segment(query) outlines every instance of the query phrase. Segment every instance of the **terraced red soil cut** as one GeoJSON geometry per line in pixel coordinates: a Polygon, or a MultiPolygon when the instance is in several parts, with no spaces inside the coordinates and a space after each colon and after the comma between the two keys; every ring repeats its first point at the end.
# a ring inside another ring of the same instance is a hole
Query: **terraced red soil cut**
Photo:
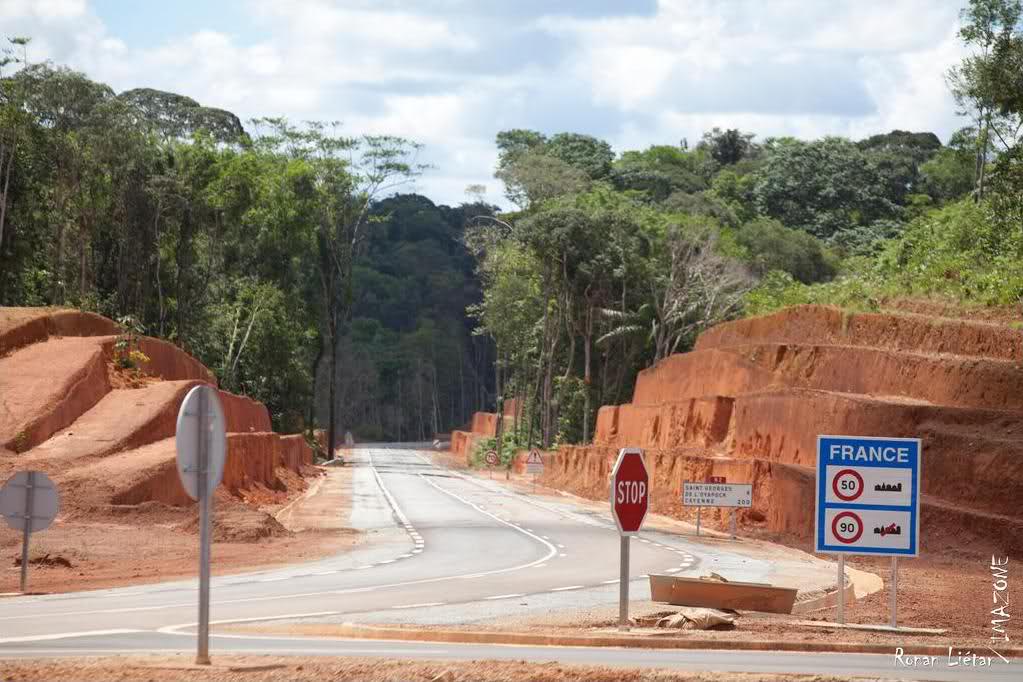
{"type": "MultiPolygon", "coordinates": [[[[129,564],[139,561],[135,548],[161,544],[176,548],[182,542],[192,540],[195,506],[180,485],[175,464],[174,432],[180,404],[191,387],[216,379],[200,362],[166,341],[139,336],[136,343],[149,359],[135,370],[118,370],[112,360],[119,327],[101,316],[69,310],[37,308],[0,310],[0,385],[0,482],[19,470],[31,468],[49,473],[61,493],[61,512],[52,528],[38,536],[37,550],[58,539],[65,544],[52,547],[52,551],[75,554],[72,564],[86,567],[81,576],[87,583],[118,557],[129,564]]],[[[290,534],[268,513],[304,491],[307,477],[315,474],[312,451],[302,436],[282,436],[273,432],[267,407],[256,401],[220,390],[228,431],[228,450],[216,533],[234,544],[256,543],[278,537],[288,546],[290,534]]],[[[0,533],[0,566],[14,559],[18,538],[5,527],[0,533]]],[[[83,581],[64,578],[61,589],[79,589],[83,581]]],[[[244,560],[245,552],[233,551],[242,563],[266,562],[258,557],[244,560]]],[[[125,572],[126,579],[135,574],[153,576],[152,571],[125,572]]],[[[3,572],[0,583],[17,579],[3,572]]]]}

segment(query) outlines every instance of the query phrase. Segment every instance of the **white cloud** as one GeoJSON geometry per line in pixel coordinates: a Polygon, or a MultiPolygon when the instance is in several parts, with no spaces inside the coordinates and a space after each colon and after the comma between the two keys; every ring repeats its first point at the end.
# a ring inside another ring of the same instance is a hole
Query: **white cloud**
{"type": "Polygon", "coordinates": [[[493,178],[495,132],[512,127],[538,127],[549,133],[567,129],[607,137],[619,150],[696,139],[710,126],[739,127],[762,136],[843,134],[858,137],[895,128],[936,131],[944,138],[959,125],[942,74],[962,55],[955,33],[959,0],[771,0],[663,0],[649,17],[616,8],[614,17],[587,10],[585,19],[559,4],[556,16],[490,15],[477,4],[453,2],[407,4],[320,0],[286,3],[273,0],[248,0],[247,21],[215,25],[146,43],[131,35],[114,35],[101,19],[100,7],[85,0],[0,0],[0,22],[6,34],[32,35],[31,60],[51,59],[81,70],[119,90],[144,86],[176,91],[242,116],[285,115],[294,119],[342,120],[346,131],[399,134],[426,143],[425,159],[436,166],[417,186],[436,201],[461,202],[466,184],[487,184],[491,200],[500,200],[500,186],[493,178]]]}

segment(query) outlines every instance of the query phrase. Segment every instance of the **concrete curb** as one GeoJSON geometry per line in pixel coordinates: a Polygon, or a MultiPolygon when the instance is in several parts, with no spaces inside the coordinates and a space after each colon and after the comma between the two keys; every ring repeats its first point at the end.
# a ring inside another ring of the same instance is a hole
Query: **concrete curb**
{"type": "MultiPolygon", "coordinates": [[[[344,639],[396,640],[447,643],[498,644],[540,646],[585,647],[614,647],[656,649],[760,651],[775,651],[829,653],[859,653],[895,655],[895,645],[843,642],[811,642],[776,640],[750,641],[728,640],[696,640],[671,638],[672,632],[666,632],[664,636],[644,638],[621,636],[551,635],[511,632],[423,630],[386,628],[345,623],[338,625],[301,624],[286,626],[237,626],[226,628],[236,634],[253,633],[301,636],[304,629],[308,636],[333,637],[344,639]]],[[[901,647],[903,655],[947,656],[951,647],[945,645],[908,644],[901,647]]],[[[1007,658],[1023,658],[1023,647],[1002,649],[999,653],[1007,658]]]]}

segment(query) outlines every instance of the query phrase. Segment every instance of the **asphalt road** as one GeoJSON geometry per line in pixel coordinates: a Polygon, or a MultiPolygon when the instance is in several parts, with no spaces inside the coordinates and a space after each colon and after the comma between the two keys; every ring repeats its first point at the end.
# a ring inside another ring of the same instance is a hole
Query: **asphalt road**
{"type": "MultiPolygon", "coordinates": [[[[326,560],[277,570],[213,579],[211,619],[215,625],[269,619],[335,621],[412,620],[434,613],[498,616],[528,605],[535,609],[615,601],[618,575],[618,536],[610,519],[565,505],[553,505],[435,466],[419,451],[394,447],[358,450],[354,467],[352,523],[373,538],[355,551],[326,560]]],[[[213,635],[211,652],[224,651],[462,659],[501,658],[703,670],[822,673],[927,679],[1023,680],[1023,665],[1001,663],[974,671],[963,667],[911,668],[899,666],[892,656],[608,649],[351,641],[231,635],[213,635]]],[[[195,580],[137,587],[0,600],[0,657],[68,655],[192,650],[196,610],[195,580]]],[[[662,533],[645,533],[632,547],[633,595],[641,599],[649,594],[644,574],[700,572],[708,565],[741,579],[754,580],[771,569],[765,562],[686,543],[682,538],[662,533]]]]}

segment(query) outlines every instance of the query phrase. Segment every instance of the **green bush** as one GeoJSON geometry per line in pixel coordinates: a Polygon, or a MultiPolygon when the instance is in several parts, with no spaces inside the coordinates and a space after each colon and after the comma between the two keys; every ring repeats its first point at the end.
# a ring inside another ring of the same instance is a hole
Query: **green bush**
{"type": "MultiPolygon", "coordinates": [[[[500,451],[500,461],[498,466],[504,468],[510,467],[516,450],[526,447],[516,441],[514,430],[509,428],[502,435],[502,447],[500,451]]],[[[497,450],[497,437],[480,438],[470,459],[470,466],[477,468],[486,468],[485,455],[488,451],[497,450]]]]}

